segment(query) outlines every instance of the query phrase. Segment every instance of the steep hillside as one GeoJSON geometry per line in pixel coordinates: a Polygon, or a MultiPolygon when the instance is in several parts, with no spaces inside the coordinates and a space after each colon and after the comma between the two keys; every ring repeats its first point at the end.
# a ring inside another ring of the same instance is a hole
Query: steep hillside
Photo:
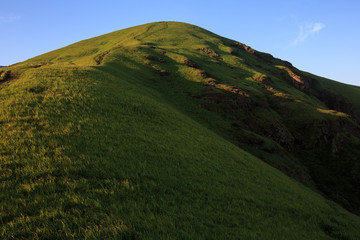
{"type": "Polygon", "coordinates": [[[0,102],[0,165],[1,176],[0,207],[1,238],[57,238],[203,239],[359,239],[360,219],[324,197],[331,198],[354,212],[359,212],[359,178],[359,141],[358,108],[356,101],[357,88],[326,80],[298,70],[288,63],[256,51],[245,45],[219,36],[192,25],[173,22],[161,22],[130,28],[80,42],[12,66],[1,69],[0,102]],[[332,84],[340,84],[342,91],[337,93],[332,84]]]}

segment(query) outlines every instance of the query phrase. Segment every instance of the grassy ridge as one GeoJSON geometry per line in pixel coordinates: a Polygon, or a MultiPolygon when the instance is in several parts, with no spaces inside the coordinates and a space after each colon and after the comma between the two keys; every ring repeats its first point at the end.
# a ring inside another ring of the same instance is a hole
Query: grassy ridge
{"type": "MultiPolygon", "coordinates": [[[[146,34],[149,30],[154,31],[164,28],[163,24],[146,25],[78,43],[71,48],[64,48],[9,68],[16,78],[0,85],[0,139],[1,159],[0,220],[2,238],[15,239],[52,239],[73,238],[102,239],[106,238],[143,239],[242,239],[359,239],[360,219],[239,148],[211,130],[215,126],[227,127],[219,116],[196,106],[189,98],[201,93],[204,86],[198,82],[200,70],[183,66],[183,61],[188,52],[181,54],[171,50],[175,46],[168,46],[166,56],[142,43],[144,37],[159,39],[155,36],[146,34]],[[155,63],[146,59],[149,55],[164,59],[166,63],[155,63]],[[159,72],[169,72],[169,76],[160,76],[159,72]],[[169,64],[172,60],[180,64],[169,64]]],[[[247,80],[248,87],[254,90],[254,98],[267,98],[256,90],[257,82],[247,80]]],[[[253,76],[245,70],[241,69],[233,75],[253,76]]],[[[218,60],[210,59],[200,68],[205,69],[218,60]]],[[[181,29],[188,32],[189,26],[175,23],[181,29]]],[[[198,34],[211,41],[202,29],[198,34]]],[[[201,60],[205,53],[196,52],[201,60]]]]}

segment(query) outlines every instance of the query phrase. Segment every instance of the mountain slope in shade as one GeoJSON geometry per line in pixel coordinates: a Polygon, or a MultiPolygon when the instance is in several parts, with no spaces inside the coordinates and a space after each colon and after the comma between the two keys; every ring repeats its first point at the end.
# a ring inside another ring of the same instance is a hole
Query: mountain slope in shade
{"type": "Polygon", "coordinates": [[[239,239],[359,239],[360,218],[326,198],[332,199],[354,213],[359,213],[359,128],[359,88],[331,81],[298,70],[289,63],[257,51],[241,43],[224,38],[193,25],[173,22],[159,22],[122,30],[77,43],[12,66],[1,69],[1,83],[0,90],[1,164],[0,219],[3,238],[14,238],[154,238],[239,239]]]}

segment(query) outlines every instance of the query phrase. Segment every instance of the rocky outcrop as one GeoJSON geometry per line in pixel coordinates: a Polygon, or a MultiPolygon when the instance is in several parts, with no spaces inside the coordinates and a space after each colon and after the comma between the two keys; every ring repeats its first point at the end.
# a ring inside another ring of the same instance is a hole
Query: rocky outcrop
{"type": "MultiPolygon", "coordinates": [[[[243,50],[255,56],[260,60],[264,62],[272,64],[276,59],[270,54],[261,52],[258,51],[245,44],[238,42],[233,42],[231,45],[231,46],[241,50],[243,50]]],[[[237,56],[240,56],[236,51],[230,50],[230,53],[237,56]]],[[[290,65],[292,66],[291,63],[290,65]]]]}
{"type": "Polygon", "coordinates": [[[198,65],[193,61],[189,59],[185,59],[183,62],[183,64],[189,67],[194,68],[198,68],[198,65]]]}
{"type": "Polygon", "coordinates": [[[144,57],[147,58],[145,59],[152,61],[156,61],[160,63],[166,63],[166,62],[163,58],[159,58],[149,55],[144,57]]]}
{"type": "Polygon", "coordinates": [[[258,82],[266,85],[270,85],[272,82],[271,77],[268,76],[263,74],[255,74],[253,77],[254,80],[258,82]]]}
{"type": "Polygon", "coordinates": [[[276,66],[280,69],[284,70],[284,72],[282,74],[282,78],[296,88],[302,91],[307,92],[309,91],[311,85],[309,80],[305,78],[304,78],[300,75],[297,74],[289,68],[284,66],[276,66]]]}
{"type": "Polygon", "coordinates": [[[213,50],[209,49],[211,48],[204,47],[203,48],[199,48],[198,50],[205,53],[211,58],[217,58],[221,56],[213,50]]]}
{"type": "Polygon", "coordinates": [[[96,56],[95,57],[94,59],[97,65],[100,65],[102,62],[105,56],[109,54],[110,52],[111,51],[106,51],[102,53],[101,53],[96,56]]]}
{"type": "Polygon", "coordinates": [[[11,77],[11,71],[7,70],[9,71],[0,71],[0,81],[6,81],[10,79],[11,77]]]}
{"type": "Polygon", "coordinates": [[[245,44],[239,42],[235,42],[231,44],[233,45],[232,46],[239,49],[244,50],[249,53],[253,54],[257,51],[253,49],[249,46],[245,44]]]}
{"type": "Polygon", "coordinates": [[[156,70],[156,73],[160,76],[169,76],[170,74],[171,73],[165,70],[156,70]]]}

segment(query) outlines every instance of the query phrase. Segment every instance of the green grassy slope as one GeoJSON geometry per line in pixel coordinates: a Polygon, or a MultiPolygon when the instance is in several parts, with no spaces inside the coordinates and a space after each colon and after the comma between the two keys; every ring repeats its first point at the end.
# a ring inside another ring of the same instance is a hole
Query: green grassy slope
{"type": "MultiPolygon", "coordinates": [[[[299,169],[295,176],[306,178],[308,169],[291,157],[284,148],[270,137],[257,135],[253,129],[233,129],[232,124],[243,117],[238,104],[232,97],[233,85],[245,92],[239,99],[251,107],[253,103],[245,101],[248,94],[259,103],[268,101],[261,84],[253,79],[253,75],[262,73],[248,67],[236,56],[224,53],[231,50],[220,42],[219,37],[195,26],[178,23],[155,23],[124,30],[74,44],[5,69],[0,87],[0,170],[1,174],[0,207],[1,239],[46,239],[73,238],[104,239],[108,238],[131,239],[359,239],[360,218],[287,176],[235,145],[239,141],[262,138],[264,147],[277,153],[270,153],[255,147],[251,151],[261,154],[279,168],[299,169]],[[218,94],[228,102],[235,102],[230,107],[217,98],[218,94]],[[191,58],[196,67],[183,63],[191,58]],[[217,52],[196,49],[213,47],[217,52]],[[220,61],[216,54],[224,55],[220,61]]],[[[315,110],[312,114],[317,117],[338,117],[338,113],[318,112],[317,108],[326,109],[322,102],[311,100],[315,110]]],[[[296,96],[301,107],[309,99],[305,93],[288,87],[288,97],[296,96]]],[[[278,117],[276,112],[259,107],[252,115],[278,117]]],[[[286,88],[278,80],[279,88],[286,88]]]]}

